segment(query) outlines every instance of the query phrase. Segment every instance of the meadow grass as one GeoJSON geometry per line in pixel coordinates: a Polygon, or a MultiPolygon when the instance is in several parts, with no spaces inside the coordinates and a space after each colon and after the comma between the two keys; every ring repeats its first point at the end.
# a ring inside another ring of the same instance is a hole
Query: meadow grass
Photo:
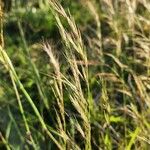
{"type": "MultiPolygon", "coordinates": [[[[148,150],[150,147],[150,54],[150,2],[147,0],[124,0],[120,1],[106,0],[95,1],[87,0],[82,0],[77,4],[85,10],[90,19],[83,25],[77,24],[70,10],[65,8],[63,2],[55,0],[48,1],[40,1],[40,9],[46,7],[50,9],[56,24],[59,32],[54,42],[44,41],[40,44],[33,45],[42,50],[41,55],[36,51],[36,59],[32,55],[32,47],[26,38],[22,24],[22,20],[18,18],[17,22],[18,32],[22,43],[22,47],[16,51],[18,55],[14,58],[7,49],[10,49],[4,42],[5,34],[3,33],[4,19],[2,8],[0,9],[1,19],[1,26],[0,65],[2,79],[0,79],[0,112],[4,119],[0,120],[0,148],[9,150],[12,149],[57,149],[68,150],[72,149],[99,150],[110,150],[114,149],[123,150],[121,149],[129,150],[133,149],[138,150],[148,150]],[[18,58],[20,66],[14,66],[18,58]],[[59,46],[55,43],[59,41],[59,46]]],[[[82,20],[82,13],[80,17],[82,20]]]]}

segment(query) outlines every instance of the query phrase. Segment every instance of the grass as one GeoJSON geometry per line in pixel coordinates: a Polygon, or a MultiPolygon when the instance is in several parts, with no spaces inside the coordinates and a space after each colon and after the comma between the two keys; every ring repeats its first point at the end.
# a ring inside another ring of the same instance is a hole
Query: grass
{"type": "MultiPolygon", "coordinates": [[[[128,150],[132,149],[139,150],[146,150],[150,148],[150,86],[150,59],[149,55],[150,43],[150,20],[149,16],[150,12],[150,4],[148,0],[122,1],[112,1],[104,0],[98,1],[64,2],[55,0],[45,1],[37,3],[31,2],[30,5],[40,14],[43,10],[53,21],[51,31],[54,27],[54,31],[50,32],[51,37],[47,37],[47,33],[45,34],[48,39],[41,42],[34,43],[35,39],[32,41],[32,34],[25,30],[24,17],[25,14],[18,18],[16,11],[24,10],[24,6],[13,6],[12,10],[4,15],[1,7],[1,20],[0,73],[0,137],[0,149],[36,149],[82,149],[89,150],[94,149],[102,150],[100,149],[113,150],[111,149],[128,150]],[[6,35],[10,32],[7,27],[9,21],[8,16],[14,15],[17,28],[16,38],[12,39],[6,35]],[[69,2],[71,3],[71,8],[68,10],[69,2]],[[84,21],[85,11],[87,14],[84,21]],[[38,7],[33,6],[38,4],[38,7]]],[[[38,23],[37,29],[35,33],[42,39],[44,30],[38,23]]],[[[45,25],[46,32],[48,27],[45,25]]]]}

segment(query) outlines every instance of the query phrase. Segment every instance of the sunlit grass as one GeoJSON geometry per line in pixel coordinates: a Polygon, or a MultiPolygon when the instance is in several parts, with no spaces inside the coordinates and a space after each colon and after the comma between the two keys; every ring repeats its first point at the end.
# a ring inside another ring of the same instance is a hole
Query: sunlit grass
{"type": "MultiPolygon", "coordinates": [[[[82,1],[78,5],[86,9],[89,20],[84,27],[75,21],[69,10],[65,9],[60,1],[52,0],[48,3],[40,3],[40,10],[44,5],[49,6],[59,32],[54,42],[49,42],[45,40],[39,44],[35,44],[42,51],[40,56],[37,51],[34,60],[32,57],[32,49],[33,45],[28,44],[21,21],[17,21],[18,30],[21,39],[23,52],[17,51],[20,62],[19,66],[15,66],[15,61],[7,50],[7,45],[1,44],[0,49],[0,62],[3,69],[1,73],[5,74],[10,81],[3,81],[14,91],[10,93],[4,90],[5,86],[0,84],[0,94],[5,92],[6,98],[2,103],[6,103],[4,107],[0,107],[2,110],[6,108],[4,116],[8,114],[6,123],[6,128],[0,126],[0,144],[8,149],[32,149],[83,149],[87,150],[94,149],[121,149],[129,150],[132,149],[150,149],[150,85],[150,51],[149,53],[150,45],[150,23],[149,19],[150,11],[150,3],[145,0],[140,1],[136,0],[116,1],[107,0],[95,1],[82,1]],[[13,130],[17,131],[15,142],[12,142],[13,130]],[[11,103],[7,103],[10,99],[14,99],[11,103]],[[18,140],[21,144],[17,146],[18,140]],[[26,74],[21,74],[23,70],[26,74]],[[59,40],[59,45],[56,44],[59,40]],[[11,112],[18,112],[16,114],[11,112]]],[[[1,25],[1,41],[3,41],[3,29],[1,25]]],[[[1,18],[1,24],[4,22],[1,18]]]]}

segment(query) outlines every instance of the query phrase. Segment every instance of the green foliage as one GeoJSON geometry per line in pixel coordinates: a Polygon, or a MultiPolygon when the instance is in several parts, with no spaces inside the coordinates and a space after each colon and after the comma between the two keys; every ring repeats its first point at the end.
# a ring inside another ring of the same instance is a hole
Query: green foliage
{"type": "Polygon", "coordinates": [[[44,149],[83,149],[88,150],[103,149],[110,150],[115,149],[138,150],[150,148],[150,114],[150,64],[149,49],[150,35],[149,31],[150,27],[150,23],[149,19],[150,13],[149,8],[150,4],[147,0],[139,1],[109,1],[105,0],[97,1],[93,1],[87,0],[83,1],[69,0],[65,1],[61,0],[41,0],[35,1],[11,0],[4,2],[4,18],[0,20],[4,27],[1,26],[1,38],[4,38],[5,46],[0,45],[0,145],[0,149],[12,149],[24,150],[33,149],[37,150],[44,149]]]}

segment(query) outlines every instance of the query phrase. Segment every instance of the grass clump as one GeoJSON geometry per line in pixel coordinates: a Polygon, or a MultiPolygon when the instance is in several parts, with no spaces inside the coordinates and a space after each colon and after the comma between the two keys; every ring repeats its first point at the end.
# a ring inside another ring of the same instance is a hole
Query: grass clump
{"type": "MultiPolygon", "coordinates": [[[[133,149],[149,149],[150,145],[150,140],[149,136],[150,132],[150,89],[149,85],[150,81],[149,60],[150,37],[149,30],[149,11],[150,3],[147,1],[107,1],[109,0],[93,1],[88,0],[78,2],[74,1],[66,3],[62,1],[52,0],[48,2],[45,0],[35,4],[35,2],[19,5],[20,10],[29,5],[34,8],[36,6],[38,13],[35,12],[35,19],[40,12],[48,13],[53,21],[51,29],[55,31],[48,36],[45,34],[47,39],[36,43],[34,38],[24,27],[24,18],[18,18],[12,9],[5,17],[1,16],[1,35],[0,58],[0,78],[0,118],[0,147],[8,149],[81,149],[89,150],[94,149],[124,149],[128,150],[133,149]],[[13,39],[5,38],[5,34],[10,31],[5,28],[3,34],[3,28],[8,20],[7,15],[13,15],[17,18],[14,22],[17,26],[17,49],[13,39]],[[83,23],[82,18],[84,15],[78,12],[87,12],[87,20],[83,23]],[[7,44],[4,45],[3,35],[7,44]],[[68,3],[72,3],[70,9],[68,3]]],[[[41,33],[48,27],[37,20],[37,24],[33,24],[38,28],[36,33],[42,40],[41,33]]],[[[24,16],[29,15],[29,12],[24,12],[24,16]]],[[[30,21],[30,17],[34,17],[34,15],[26,18],[30,21]]]]}

